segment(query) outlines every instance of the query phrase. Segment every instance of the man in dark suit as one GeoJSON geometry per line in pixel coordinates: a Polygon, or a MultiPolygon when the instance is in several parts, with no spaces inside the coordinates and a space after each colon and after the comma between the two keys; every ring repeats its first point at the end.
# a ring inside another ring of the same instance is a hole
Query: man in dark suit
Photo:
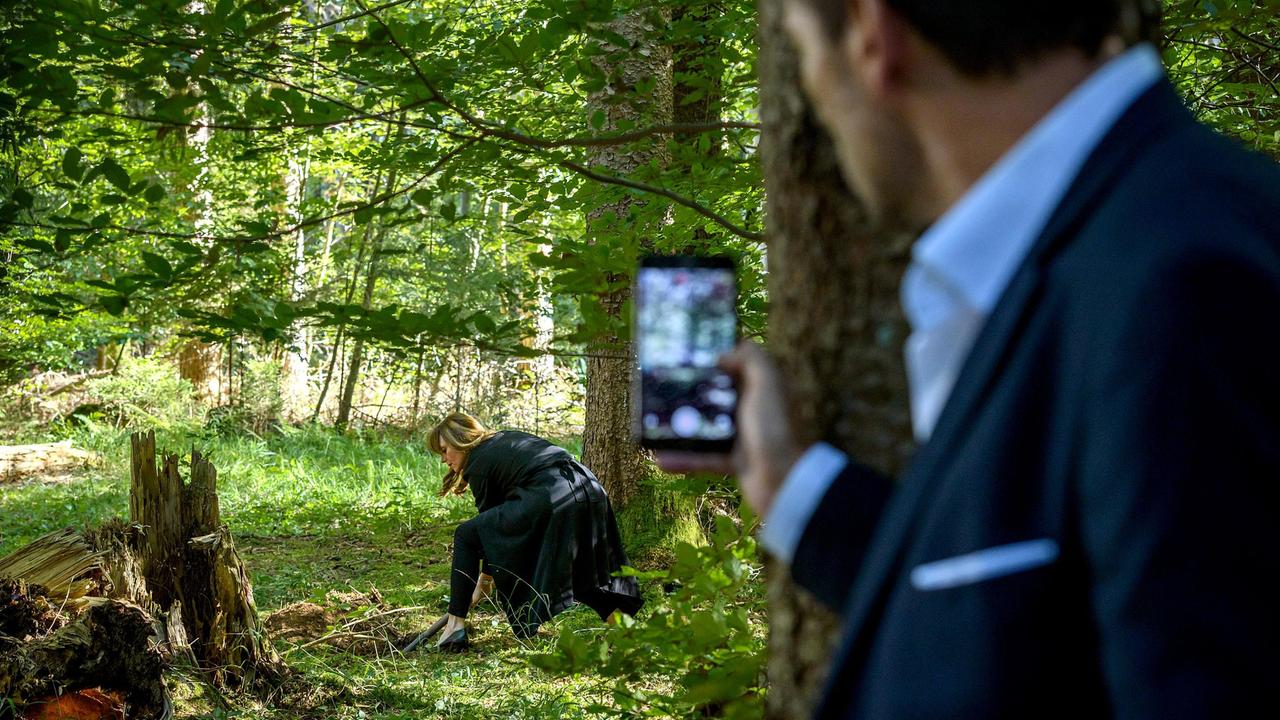
{"type": "MultiPolygon", "coordinates": [[[[763,349],[745,344],[724,362],[741,377],[740,435],[733,462],[747,500],[765,515],[762,544],[790,564],[796,580],[843,614],[844,632],[817,717],[1130,718],[1237,717],[1271,711],[1280,655],[1280,362],[1280,169],[1198,125],[1179,103],[1151,46],[1125,47],[1116,36],[1126,1],[791,0],[786,21],[800,54],[802,80],[820,119],[832,134],[846,178],[881,222],[929,228],[914,247],[902,297],[913,330],[906,349],[913,425],[922,447],[896,485],[826,445],[798,448],[784,420],[785,387],[763,349]]],[[[667,469],[724,468],[724,459],[669,455],[659,459],[667,469]]]]}

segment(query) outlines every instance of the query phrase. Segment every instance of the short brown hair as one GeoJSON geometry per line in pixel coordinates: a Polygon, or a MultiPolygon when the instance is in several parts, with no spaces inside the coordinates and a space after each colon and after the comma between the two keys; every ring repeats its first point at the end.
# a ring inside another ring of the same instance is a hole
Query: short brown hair
{"type": "MultiPolygon", "coordinates": [[[[1108,36],[1116,35],[1129,43],[1153,38],[1160,19],[1160,0],[935,0],[885,0],[889,5],[941,52],[962,73],[972,76],[1015,73],[1020,63],[1048,51],[1070,47],[1078,48],[1090,57],[1096,56],[1108,36]]],[[[798,0],[807,3],[816,11],[834,39],[838,39],[847,25],[847,0],[798,0]]]]}

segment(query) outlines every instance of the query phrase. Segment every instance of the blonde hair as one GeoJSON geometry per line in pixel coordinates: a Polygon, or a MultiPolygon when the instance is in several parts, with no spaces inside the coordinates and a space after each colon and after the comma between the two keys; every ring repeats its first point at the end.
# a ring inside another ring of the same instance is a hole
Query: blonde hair
{"type": "MultiPolygon", "coordinates": [[[[443,456],[446,445],[466,455],[476,446],[494,435],[495,431],[489,429],[475,417],[465,412],[452,412],[428,431],[426,440],[428,449],[443,456]]],[[[440,495],[461,494],[467,489],[467,483],[461,473],[450,470],[444,478],[440,495]]]]}

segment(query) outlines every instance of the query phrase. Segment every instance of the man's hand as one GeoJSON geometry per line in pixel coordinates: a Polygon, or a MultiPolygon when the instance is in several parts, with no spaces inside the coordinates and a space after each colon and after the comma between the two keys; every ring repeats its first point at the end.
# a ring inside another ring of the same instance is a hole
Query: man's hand
{"type": "Polygon", "coordinates": [[[493,585],[493,576],[481,572],[478,579],[471,602],[471,608],[475,607],[492,593],[493,585]]]}
{"type": "Polygon", "coordinates": [[[763,517],[768,513],[776,493],[787,473],[802,453],[792,434],[787,417],[784,389],[776,365],[763,349],[755,342],[743,341],[731,352],[721,358],[720,365],[736,379],[739,392],[737,440],[731,455],[667,451],[659,452],[656,457],[659,467],[668,472],[708,472],[737,475],[746,501],[763,517]]]}

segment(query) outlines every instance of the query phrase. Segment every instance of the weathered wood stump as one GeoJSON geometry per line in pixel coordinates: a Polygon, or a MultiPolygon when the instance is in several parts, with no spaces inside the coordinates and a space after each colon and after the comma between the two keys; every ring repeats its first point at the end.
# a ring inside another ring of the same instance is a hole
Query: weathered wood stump
{"type": "Polygon", "coordinates": [[[100,707],[99,718],[126,711],[129,718],[166,718],[172,709],[161,675],[166,663],[193,665],[212,683],[267,693],[277,687],[285,669],[259,622],[249,577],[227,527],[221,522],[214,466],[193,449],[189,482],[182,481],[177,455],[165,455],[158,465],[153,433],[132,435],[130,522],[115,520],[81,531],[67,529],[46,535],[0,560],[0,720],[19,710],[23,718],[60,716],[100,707]]]}
{"type": "Polygon", "coordinates": [[[196,450],[192,451],[189,482],[182,482],[176,455],[164,455],[162,464],[157,464],[154,433],[132,435],[131,521],[144,528],[139,549],[142,573],[154,604],[168,616],[174,631],[180,626],[172,619],[178,617],[196,662],[217,682],[234,686],[274,680],[281,671],[280,659],[268,641],[259,622],[248,573],[226,525],[221,523],[214,466],[196,450]]]}

